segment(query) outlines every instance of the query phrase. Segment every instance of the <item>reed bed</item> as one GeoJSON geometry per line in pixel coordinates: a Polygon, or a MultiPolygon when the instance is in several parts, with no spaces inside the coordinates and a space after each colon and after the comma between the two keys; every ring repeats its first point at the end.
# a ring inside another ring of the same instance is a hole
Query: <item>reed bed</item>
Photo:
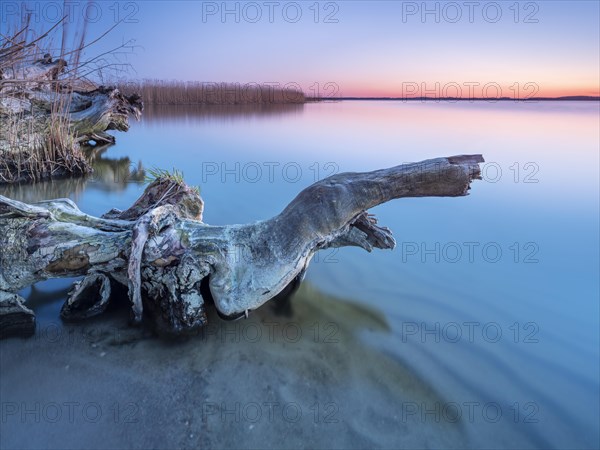
{"type": "Polygon", "coordinates": [[[145,104],[158,105],[258,105],[281,104],[298,104],[305,103],[307,99],[301,89],[290,84],[286,86],[269,84],[245,83],[227,83],[170,81],[150,79],[148,80],[123,82],[117,84],[120,91],[127,95],[136,93],[140,94],[145,104]]]}

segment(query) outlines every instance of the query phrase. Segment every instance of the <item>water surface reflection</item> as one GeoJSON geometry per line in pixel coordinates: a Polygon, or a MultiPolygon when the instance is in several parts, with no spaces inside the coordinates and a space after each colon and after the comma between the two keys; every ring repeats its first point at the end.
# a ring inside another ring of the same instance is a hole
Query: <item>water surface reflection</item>
{"type": "MultiPolygon", "coordinates": [[[[262,394],[284,401],[296,401],[308,392],[298,387],[304,383],[344,407],[341,419],[358,444],[391,446],[518,447],[597,448],[600,385],[599,350],[599,155],[598,102],[474,103],[364,102],[294,104],[254,110],[248,107],[149,108],[142,121],[117,138],[117,145],[96,157],[101,180],[68,180],[29,187],[3,187],[0,193],[25,200],[70,196],[88,213],[99,215],[113,208],[126,209],[143,191],[143,183],[122,181],[125,174],[141,174],[143,166],[182,169],[189,184],[200,186],[205,203],[205,221],[212,224],[244,223],[276,215],[305,186],[333,172],[367,170],[444,155],[484,153],[487,163],[483,181],[476,182],[469,197],[454,199],[402,199],[373,209],[383,225],[391,227],[399,244],[395,251],[366,253],[354,248],[319,255],[306,276],[313,287],[294,299],[298,308],[313,308],[310,318],[326,317],[356,331],[351,337],[343,333],[334,353],[320,346],[311,347],[314,358],[296,360],[293,348],[227,345],[217,363],[187,347],[170,347],[170,351],[194,366],[195,381],[203,377],[224,388],[214,377],[225,374],[240,399],[247,384],[241,380],[249,370],[259,378],[276,374],[278,389],[254,382],[267,390],[262,394]],[[419,399],[459,404],[500,405],[503,416],[495,422],[481,412],[445,429],[430,416],[418,416],[417,435],[402,420],[402,396],[410,391],[419,399]],[[212,375],[198,375],[212,363],[216,368],[212,375]],[[483,250],[500,249],[499,257],[483,250]],[[436,429],[429,440],[427,425],[436,429]],[[362,326],[359,317],[372,325],[362,326]]],[[[247,321],[263,326],[273,312],[267,307],[247,321]]],[[[152,360],[158,356],[140,352],[135,355],[152,360]]],[[[61,280],[48,289],[62,289],[61,280]]],[[[209,398],[218,398],[218,389],[209,398]]]]}

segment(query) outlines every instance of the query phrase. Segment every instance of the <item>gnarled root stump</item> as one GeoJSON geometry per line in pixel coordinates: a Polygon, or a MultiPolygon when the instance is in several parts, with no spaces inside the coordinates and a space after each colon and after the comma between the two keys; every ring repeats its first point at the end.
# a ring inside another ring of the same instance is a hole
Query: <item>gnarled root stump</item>
{"type": "Polygon", "coordinates": [[[292,283],[298,283],[314,254],[319,250],[331,247],[358,246],[370,251],[374,248],[393,249],[395,242],[389,229],[378,226],[375,218],[367,213],[368,209],[396,198],[432,196],[465,196],[472,180],[480,178],[481,154],[434,159],[371,172],[337,174],[306,187],[279,215],[267,220],[247,225],[211,226],[202,222],[203,203],[197,190],[167,178],[158,179],[150,185],[132,207],[125,211],[112,210],[101,218],[85,215],[69,200],[61,199],[29,205],[0,196],[0,329],[4,335],[12,334],[20,328],[31,327],[28,311],[14,294],[23,288],[41,280],[56,277],[85,276],[70,293],[61,313],[65,319],[82,319],[103,312],[117,284],[128,289],[133,321],[141,321],[145,311],[161,331],[178,334],[192,331],[206,324],[205,304],[212,300],[221,315],[233,318],[242,316],[276,296],[292,283]]]}

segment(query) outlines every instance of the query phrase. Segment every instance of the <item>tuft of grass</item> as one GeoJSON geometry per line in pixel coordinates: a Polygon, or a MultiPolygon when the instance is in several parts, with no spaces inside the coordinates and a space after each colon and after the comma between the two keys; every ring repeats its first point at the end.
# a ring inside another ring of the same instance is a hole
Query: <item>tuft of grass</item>
{"type": "Polygon", "coordinates": [[[60,116],[52,114],[39,130],[32,125],[36,122],[30,118],[19,115],[12,115],[2,119],[3,125],[0,129],[0,138],[10,146],[0,149],[0,184],[25,181],[39,181],[71,175],[83,175],[91,172],[91,168],[70,128],[70,124],[60,116]]]}
{"type": "MultiPolygon", "coordinates": [[[[168,180],[182,186],[187,186],[186,184],[184,180],[184,176],[183,172],[177,169],[173,168],[170,170],[153,167],[147,171],[145,178],[145,183],[151,183],[158,180],[168,180]]],[[[197,186],[188,186],[189,188],[193,190],[198,194],[200,194],[200,188],[197,186]]]]}
{"type": "Polygon", "coordinates": [[[155,181],[160,179],[164,179],[172,181],[178,184],[184,184],[184,176],[182,172],[174,168],[170,171],[166,169],[156,168],[158,167],[154,167],[149,169],[145,179],[146,183],[151,183],[155,181]]]}

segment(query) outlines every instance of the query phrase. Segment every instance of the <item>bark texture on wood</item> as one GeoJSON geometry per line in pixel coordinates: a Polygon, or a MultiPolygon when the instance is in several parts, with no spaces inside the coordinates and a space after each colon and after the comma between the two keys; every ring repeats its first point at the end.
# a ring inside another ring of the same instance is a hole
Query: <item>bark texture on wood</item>
{"type": "Polygon", "coordinates": [[[434,196],[451,197],[467,195],[472,180],[480,178],[481,154],[428,160],[370,172],[338,174],[317,182],[303,190],[279,215],[267,220],[245,225],[211,226],[202,222],[203,203],[197,190],[169,178],[161,178],[152,183],[131,208],[125,211],[113,210],[99,218],[82,213],[70,200],[60,199],[29,205],[0,196],[0,291],[10,295],[38,281],[55,277],[84,276],[69,295],[61,313],[64,318],[79,319],[101,313],[109,302],[114,288],[120,285],[128,290],[133,320],[140,321],[146,312],[161,331],[178,334],[195,330],[206,323],[205,303],[213,302],[222,316],[238,317],[260,306],[300,280],[314,254],[329,247],[358,246],[370,251],[374,248],[393,249],[395,242],[389,229],[378,226],[376,219],[366,212],[372,207],[396,198],[434,196]]]}
{"type": "Polygon", "coordinates": [[[132,115],[138,120],[141,116],[143,105],[140,97],[136,96],[125,97],[116,88],[102,86],[89,91],[61,92],[50,92],[34,90],[28,91],[15,87],[19,92],[5,92],[7,87],[2,87],[0,81],[0,116],[4,122],[0,130],[0,151],[30,151],[37,150],[41,143],[45,142],[53,124],[59,121],[64,130],[71,132],[77,143],[87,143],[92,140],[98,143],[114,143],[114,137],[105,132],[109,130],[128,131],[129,127],[128,116],[132,115]],[[12,122],[9,118],[16,118],[12,122]]]}

